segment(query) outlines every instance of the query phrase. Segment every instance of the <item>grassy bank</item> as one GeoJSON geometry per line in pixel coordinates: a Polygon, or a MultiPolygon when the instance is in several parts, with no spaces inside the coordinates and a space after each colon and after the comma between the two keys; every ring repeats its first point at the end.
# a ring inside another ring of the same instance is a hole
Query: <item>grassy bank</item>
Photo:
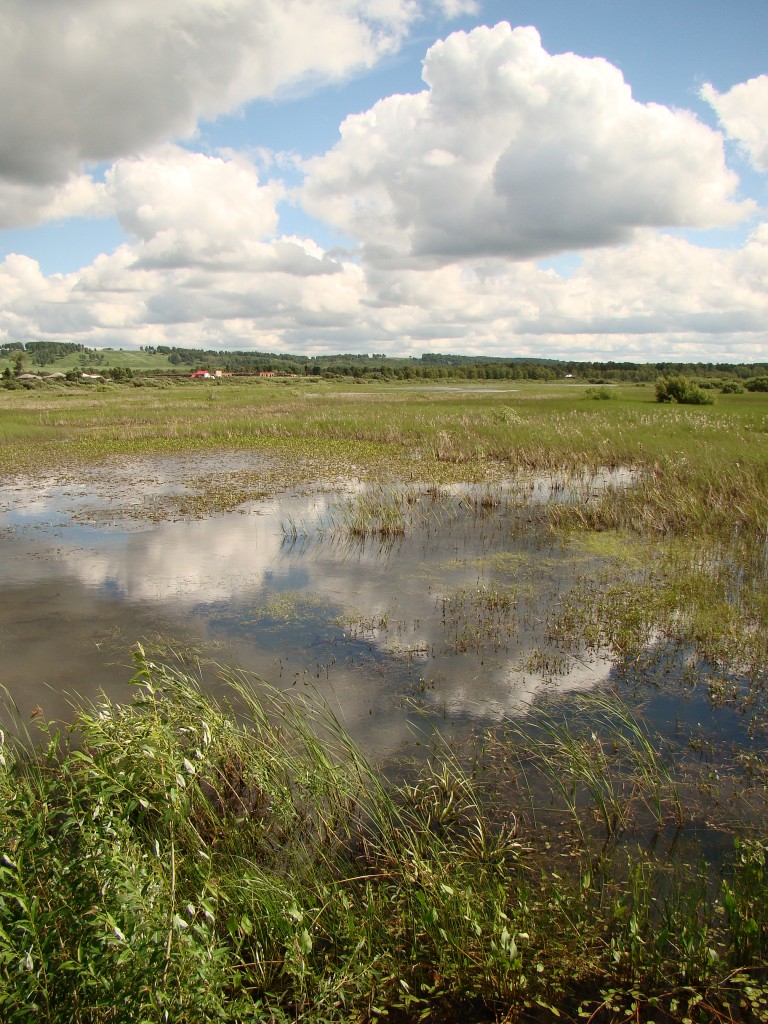
{"type": "Polygon", "coordinates": [[[762,834],[743,821],[724,869],[709,868],[695,844],[675,853],[669,838],[686,829],[685,780],[664,769],[657,739],[622,703],[604,698],[576,706],[567,729],[542,713],[526,726],[499,733],[467,764],[440,748],[416,780],[387,786],[324,709],[309,702],[299,706],[241,679],[229,680],[237,715],[205,696],[185,673],[139,656],[134,703],[123,707],[105,701],[77,712],[78,745],[68,750],[43,726],[39,754],[5,745],[1,769],[0,1012],[6,1021],[474,1021],[564,1018],[598,1021],[763,1019],[768,1005],[768,878],[762,834]]]}
{"type": "MultiPolygon", "coordinates": [[[[499,514],[499,501],[525,501],[524,487],[501,499],[494,489],[499,481],[524,483],[530,473],[559,480],[616,466],[633,471],[635,484],[592,493],[580,483],[576,500],[556,503],[536,513],[547,525],[590,549],[605,567],[563,598],[550,626],[554,646],[588,644],[620,662],[647,660],[648,648],[694,659],[695,670],[717,699],[745,704],[759,725],[765,718],[768,618],[765,547],[768,518],[768,394],[719,395],[712,407],[657,404],[652,386],[611,387],[609,400],[593,400],[590,389],[565,383],[467,389],[370,385],[351,388],[322,381],[228,380],[155,388],[116,386],[0,392],[0,465],[4,474],[109,481],[112,467],[132,467],[139,492],[145,464],[157,457],[182,457],[190,463],[185,492],[130,509],[132,515],[207,516],[291,486],[327,486],[350,476],[366,480],[370,488],[338,509],[328,528],[356,536],[399,537],[419,522],[419,488],[436,497],[425,513],[438,523],[441,488],[451,482],[482,484],[488,493],[467,500],[479,501],[478,514],[499,514]],[[229,463],[233,452],[252,460],[237,468],[229,463]],[[195,457],[207,458],[204,470],[195,471],[195,457]]],[[[122,483],[130,491],[130,472],[122,483]]]]}
{"type": "MultiPolygon", "coordinates": [[[[502,520],[558,532],[564,550],[585,554],[583,575],[551,611],[541,664],[565,665],[586,646],[612,659],[624,697],[572,699],[502,727],[461,757],[439,747],[421,774],[393,784],[361,755],[326,711],[236,679],[229,689],[237,714],[202,694],[186,673],[139,658],[135,702],[123,708],[107,702],[75,712],[75,746],[43,727],[28,747],[3,746],[0,884],[0,1018],[11,1021],[478,1021],[564,1018],[591,1022],[768,1020],[768,935],[766,793],[768,767],[762,748],[702,754],[657,737],[634,709],[646,694],[704,688],[712,705],[734,708],[759,738],[768,724],[768,612],[765,547],[768,518],[768,400],[764,394],[722,395],[712,407],[658,405],[651,387],[614,388],[606,401],[564,384],[471,391],[264,381],[0,392],[0,466],[5,476],[109,479],[111,466],[140,466],[151,456],[221,456],[221,474],[207,467],[181,511],[206,516],[283,487],[355,475],[371,486],[337,508],[325,528],[357,538],[402,536],[428,516],[438,529],[448,482],[485,485],[455,500],[476,503],[475,514],[501,516],[505,505],[524,505],[526,489],[497,487],[528,472],[566,480],[607,467],[632,470],[633,485],[596,491],[581,484],[570,499],[502,520]],[[233,470],[227,458],[252,453],[253,465],[233,470]]],[[[479,638],[505,627],[515,599],[511,584],[443,605],[479,638]]]]}
{"type": "Polygon", "coordinates": [[[768,451],[768,402],[763,394],[721,396],[713,407],[666,406],[655,403],[652,387],[614,388],[611,401],[591,402],[581,386],[520,384],[513,389],[472,391],[362,385],[353,390],[313,381],[226,381],[213,383],[189,383],[161,388],[114,386],[0,393],[0,468],[3,473],[60,471],[129,457],[217,450],[243,450],[268,453],[285,462],[285,484],[294,476],[353,470],[373,479],[484,481],[520,470],[543,471],[631,466],[644,473],[644,490],[638,493],[638,508],[620,513],[603,510],[600,527],[626,521],[630,527],[664,532],[713,522],[728,511],[728,518],[745,530],[764,529],[768,451]]]}

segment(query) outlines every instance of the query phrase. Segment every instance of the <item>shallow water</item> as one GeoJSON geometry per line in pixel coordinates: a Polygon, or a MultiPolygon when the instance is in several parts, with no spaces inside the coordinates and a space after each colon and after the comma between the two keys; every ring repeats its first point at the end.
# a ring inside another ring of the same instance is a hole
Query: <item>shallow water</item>
{"type": "MultiPolygon", "coordinates": [[[[173,499],[218,474],[259,473],[254,455],[142,460],[65,478],[7,484],[0,489],[0,680],[25,721],[40,707],[46,719],[70,720],[72,701],[105,692],[117,700],[130,700],[131,650],[140,642],[154,658],[177,656],[197,670],[206,686],[216,687],[217,666],[238,666],[277,686],[320,694],[368,755],[384,760],[423,748],[434,728],[457,739],[520,715],[539,697],[565,702],[567,694],[610,683],[643,708],[655,727],[682,749],[749,741],[737,710],[710,707],[705,690],[675,687],[678,670],[665,673],[665,684],[626,673],[606,659],[560,646],[551,633],[551,615],[573,585],[600,567],[596,557],[555,545],[543,519],[548,503],[590,499],[606,488],[632,484],[632,473],[622,469],[575,481],[560,475],[511,481],[503,485],[409,490],[404,537],[354,539],[347,530],[350,502],[371,491],[352,479],[340,490],[289,492],[243,505],[235,512],[195,519],[180,517],[173,499]]],[[[372,492],[388,501],[395,491],[372,492]]]]}
{"type": "MultiPolygon", "coordinates": [[[[278,686],[318,690],[369,754],[383,756],[420,744],[433,726],[461,734],[496,723],[524,709],[537,694],[554,687],[563,692],[595,685],[612,672],[608,662],[586,657],[570,661],[567,674],[536,663],[536,650],[545,641],[547,612],[584,566],[553,546],[537,521],[535,508],[551,500],[568,500],[569,492],[558,479],[528,481],[512,495],[460,488],[418,498],[419,513],[405,536],[389,543],[351,540],[339,526],[339,508],[361,487],[350,482],[346,493],[283,494],[224,515],[167,522],[162,516],[162,499],[184,490],[188,465],[168,460],[144,464],[138,485],[135,465],[64,481],[19,482],[0,490],[0,561],[4,583],[0,597],[0,643],[3,654],[0,679],[25,719],[39,706],[48,719],[69,719],[71,700],[104,691],[118,699],[129,699],[130,649],[139,641],[151,652],[173,651],[199,665],[203,678],[213,685],[214,663],[239,666],[278,686]]],[[[607,485],[603,477],[581,483],[587,490],[607,485]]]]}

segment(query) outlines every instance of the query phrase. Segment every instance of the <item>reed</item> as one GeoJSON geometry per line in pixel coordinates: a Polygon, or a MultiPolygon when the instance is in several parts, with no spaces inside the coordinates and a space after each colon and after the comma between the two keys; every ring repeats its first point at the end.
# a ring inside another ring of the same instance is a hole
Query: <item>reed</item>
{"type": "Polygon", "coordinates": [[[530,768],[545,778],[580,831],[586,819],[580,801],[595,808],[607,838],[629,827],[639,806],[651,813],[657,826],[662,827],[669,818],[682,826],[683,812],[679,792],[664,758],[659,739],[655,739],[634,712],[617,697],[598,692],[582,696],[571,704],[566,717],[545,705],[534,708],[526,718],[507,726],[507,735],[518,749],[530,756],[530,768]]]}
{"type": "MultiPolygon", "coordinates": [[[[397,784],[367,762],[327,707],[308,698],[296,700],[242,675],[223,672],[219,702],[187,673],[138,653],[134,701],[121,706],[106,699],[75,710],[71,736],[43,722],[27,741],[0,745],[0,1018],[10,1021],[430,1021],[541,1019],[715,1021],[765,1019],[768,1000],[764,762],[757,754],[717,782],[737,793],[751,777],[752,817],[729,822],[733,851],[722,867],[657,841],[688,828],[684,809],[700,798],[636,711],[609,695],[535,707],[527,723],[508,723],[472,760],[438,744],[430,761],[397,784]]],[[[337,503],[322,523],[285,522],[286,539],[297,544],[313,533],[386,543],[422,526],[437,530],[457,506],[515,529],[515,510],[529,503],[532,472],[550,482],[535,521],[587,555],[581,582],[563,600],[532,658],[550,668],[587,646],[610,655],[624,674],[674,655],[690,667],[691,685],[705,683],[714,702],[734,702],[760,728],[765,719],[768,607],[765,597],[768,407],[762,395],[721,395],[715,408],[657,405],[650,389],[613,388],[611,401],[585,401],[557,386],[469,395],[368,388],[351,398],[326,385],[271,388],[236,383],[192,388],[0,393],[0,469],[7,474],[108,472],[115,455],[145,458],[199,452],[249,452],[270,470],[194,483],[182,514],[209,514],[299,481],[362,481],[359,495],[337,503]],[[598,472],[605,467],[632,470],[630,487],[597,488],[598,472]]],[[[504,647],[526,624],[517,580],[445,596],[442,621],[457,645],[504,647]]]]}
{"type": "Polygon", "coordinates": [[[441,744],[408,780],[390,784],[358,751],[328,707],[309,697],[297,702],[242,674],[223,672],[222,704],[173,665],[153,662],[139,650],[133,701],[120,705],[104,699],[76,711],[71,741],[41,722],[32,747],[5,739],[0,766],[0,1010],[4,1021],[91,1022],[134,1020],[214,1021],[507,1020],[534,1015],[614,1019],[619,1017],[718,1020],[760,1010],[767,996],[765,839],[743,833],[721,883],[702,861],[691,864],[618,842],[595,850],[590,822],[596,812],[614,838],[646,809],[659,821],[678,818],[679,804],[651,732],[621,704],[605,697],[577,705],[579,725],[566,730],[542,714],[524,734],[519,728],[490,739],[473,764],[441,744]],[[563,799],[582,839],[575,844],[557,825],[531,824],[522,793],[535,790],[534,768],[563,799]],[[584,802],[558,781],[566,765],[578,775],[584,802]],[[493,770],[493,761],[516,768],[517,786],[509,787],[509,769],[493,770]]]}

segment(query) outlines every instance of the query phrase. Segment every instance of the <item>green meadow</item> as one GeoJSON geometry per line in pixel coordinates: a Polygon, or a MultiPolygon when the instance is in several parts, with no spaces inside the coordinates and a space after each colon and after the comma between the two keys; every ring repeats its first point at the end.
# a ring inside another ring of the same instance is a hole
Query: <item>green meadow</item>
{"type": "MultiPolygon", "coordinates": [[[[586,570],[548,613],[547,641],[536,654],[557,679],[559,661],[586,648],[612,660],[620,688],[552,698],[460,750],[437,742],[427,762],[385,775],[358,750],[327,707],[309,697],[296,701],[233,669],[222,669],[222,698],[203,692],[183,665],[136,650],[135,699],[122,706],[105,698],[73,710],[71,730],[41,720],[0,748],[0,1019],[10,1021],[457,1022],[496,1021],[725,1022],[768,1021],[768,758],[765,751],[768,671],[768,393],[718,394],[711,405],[659,403],[653,384],[614,384],[596,391],[573,381],[428,384],[339,382],[302,377],[45,385],[28,390],[0,390],[0,467],[6,480],[102,478],[149,455],[194,459],[195,453],[256,453],[262,468],[201,478],[187,513],[207,516],[288,487],[325,487],[353,475],[371,486],[341,510],[330,528],[349,535],[391,537],[412,529],[419,496],[439,502],[447,484],[477,485],[475,515],[493,515],[497,502],[524,501],[526,479],[569,480],[574,499],[531,511],[537,525],[582,557],[586,570]],[[714,748],[693,736],[662,733],[644,711],[654,700],[683,701],[694,692],[716,714],[740,723],[740,739],[714,748]],[[627,484],[595,493],[578,482],[602,470],[625,471],[627,484]]],[[[493,628],[513,598],[494,590],[461,605],[476,632],[493,628]]]]}

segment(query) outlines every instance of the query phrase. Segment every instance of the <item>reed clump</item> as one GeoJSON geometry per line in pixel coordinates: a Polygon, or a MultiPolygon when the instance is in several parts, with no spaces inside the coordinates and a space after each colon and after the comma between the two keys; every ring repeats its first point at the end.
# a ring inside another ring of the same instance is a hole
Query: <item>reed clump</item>
{"type": "Polygon", "coordinates": [[[27,745],[4,741],[0,766],[0,1016],[8,1022],[203,1021],[491,1021],[560,1016],[599,1019],[733,1020],[762,1014],[768,992],[768,879],[765,835],[744,829],[722,876],[702,864],[654,854],[640,843],[620,843],[647,813],[656,829],[680,823],[681,807],[675,781],[663,767],[653,735],[617,701],[582,704],[570,730],[544,715],[493,738],[467,763],[442,745],[405,782],[391,783],[365,759],[327,708],[226,672],[227,704],[219,703],[187,674],[138,652],[134,700],[124,705],[103,699],[76,712],[72,743],[44,724],[27,745]],[[578,827],[546,824],[548,810],[557,807],[578,827]]]}
{"type": "Polygon", "coordinates": [[[633,489],[607,491],[599,500],[574,507],[554,510],[559,524],[595,530],[606,529],[628,529],[642,535],[660,537],[674,535],[699,535],[704,545],[714,539],[722,543],[745,537],[764,539],[768,517],[768,468],[766,463],[754,460],[729,463],[714,446],[707,454],[707,458],[693,463],[672,453],[657,458],[651,466],[640,470],[638,484],[633,489]]]}

